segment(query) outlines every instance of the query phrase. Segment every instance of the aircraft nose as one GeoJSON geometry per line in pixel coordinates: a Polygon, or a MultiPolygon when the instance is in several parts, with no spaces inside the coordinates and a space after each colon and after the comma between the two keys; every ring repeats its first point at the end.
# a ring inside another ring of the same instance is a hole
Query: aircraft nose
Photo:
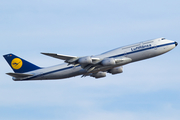
{"type": "Polygon", "coordinates": [[[177,44],[179,43],[175,42],[175,46],[179,45],[177,44]]]}

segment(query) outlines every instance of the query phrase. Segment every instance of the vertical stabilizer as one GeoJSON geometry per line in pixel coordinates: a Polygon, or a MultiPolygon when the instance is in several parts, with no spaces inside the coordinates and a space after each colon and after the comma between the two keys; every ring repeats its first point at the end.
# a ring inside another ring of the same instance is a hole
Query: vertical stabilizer
{"type": "Polygon", "coordinates": [[[3,55],[3,56],[11,67],[15,73],[22,73],[31,71],[39,69],[41,69],[41,68],[23,59],[13,54],[5,54],[7,55],[3,55]]]}

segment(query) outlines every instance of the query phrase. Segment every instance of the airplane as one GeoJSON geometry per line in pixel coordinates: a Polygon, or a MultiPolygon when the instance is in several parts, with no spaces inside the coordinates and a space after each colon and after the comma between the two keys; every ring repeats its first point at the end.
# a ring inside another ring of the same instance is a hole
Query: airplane
{"type": "Polygon", "coordinates": [[[118,74],[123,72],[123,66],[130,63],[135,62],[146,59],[161,55],[171,50],[177,46],[178,44],[177,42],[163,38],[159,38],[151,40],[150,40],[122,47],[117,48],[101,54],[94,56],[84,56],[82,57],[65,55],[53,53],[40,53],[42,54],[62,60],[64,60],[65,63],[58,65],[50,67],[45,67],[45,68],[37,66],[11,53],[9,54],[3,55],[3,56],[6,60],[12,69],[13,69],[14,73],[5,73],[8,75],[12,76],[14,81],[19,81],[40,80],[48,80],[61,79],[73,77],[81,75],[84,77],[88,76],[96,78],[101,78],[106,77],[106,74],[109,73],[113,75],[118,74]]]}

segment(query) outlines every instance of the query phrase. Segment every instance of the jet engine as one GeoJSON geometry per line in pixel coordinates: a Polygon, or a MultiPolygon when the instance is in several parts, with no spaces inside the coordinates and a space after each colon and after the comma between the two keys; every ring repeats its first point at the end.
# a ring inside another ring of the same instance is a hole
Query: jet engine
{"type": "Polygon", "coordinates": [[[108,66],[115,65],[116,64],[114,58],[107,58],[103,60],[102,60],[101,64],[104,66],[108,66]]]}
{"type": "Polygon", "coordinates": [[[98,73],[93,73],[89,76],[93,77],[98,78],[106,77],[106,72],[99,71],[98,73]]]}
{"type": "Polygon", "coordinates": [[[85,57],[79,58],[78,63],[81,64],[91,64],[92,62],[92,60],[90,56],[85,57]]]}
{"type": "Polygon", "coordinates": [[[122,73],[123,71],[123,67],[119,66],[121,67],[118,67],[108,70],[108,72],[114,75],[115,74],[122,73]]]}

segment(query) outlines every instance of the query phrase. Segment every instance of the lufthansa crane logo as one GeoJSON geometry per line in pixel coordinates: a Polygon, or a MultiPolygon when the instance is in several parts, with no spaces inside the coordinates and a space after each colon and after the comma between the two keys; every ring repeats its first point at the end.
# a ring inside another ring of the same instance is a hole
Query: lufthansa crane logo
{"type": "Polygon", "coordinates": [[[11,63],[12,68],[15,69],[20,69],[22,67],[22,63],[23,64],[21,59],[19,58],[14,58],[11,63]]]}

